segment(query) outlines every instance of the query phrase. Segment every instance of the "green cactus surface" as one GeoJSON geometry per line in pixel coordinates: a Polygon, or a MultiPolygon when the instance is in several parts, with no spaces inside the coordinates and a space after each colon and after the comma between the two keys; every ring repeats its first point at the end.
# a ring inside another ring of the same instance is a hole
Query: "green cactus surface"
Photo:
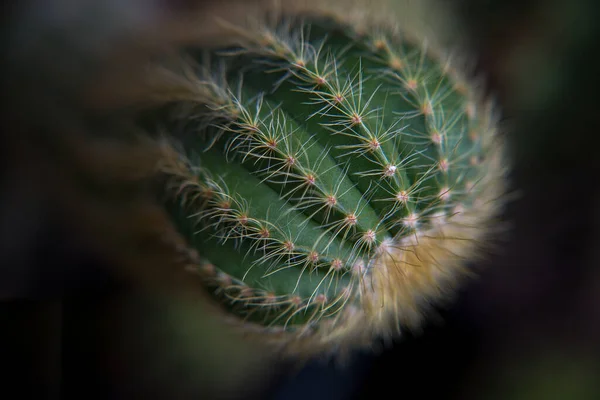
{"type": "Polygon", "coordinates": [[[417,322],[423,305],[436,298],[464,269],[466,262],[478,256],[498,208],[504,170],[491,106],[480,98],[447,57],[394,27],[361,28],[337,19],[295,16],[253,28],[236,30],[236,44],[217,50],[191,49],[177,69],[170,70],[175,96],[160,113],[160,126],[166,134],[162,169],[167,207],[192,253],[192,268],[229,319],[246,332],[298,352],[329,350],[369,343],[375,336],[396,332],[401,325],[417,322]]]}

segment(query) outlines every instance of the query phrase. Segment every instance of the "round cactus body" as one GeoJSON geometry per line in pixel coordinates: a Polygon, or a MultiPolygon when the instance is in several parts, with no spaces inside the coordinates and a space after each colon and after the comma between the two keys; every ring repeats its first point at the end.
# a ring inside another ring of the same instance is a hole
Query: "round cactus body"
{"type": "Polygon", "coordinates": [[[167,208],[193,253],[194,271],[231,321],[244,331],[298,353],[341,349],[370,343],[374,337],[397,332],[399,326],[417,323],[424,305],[437,298],[465,269],[466,263],[479,255],[499,207],[504,170],[491,107],[480,100],[446,57],[392,28],[364,29],[329,18],[296,18],[280,18],[276,24],[237,32],[237,45],[215,51],[190,51],[190,58],[176,75],[180,93],[169,106],[161,121],[169,136],[161,169],[166,177],[167,208]]]}

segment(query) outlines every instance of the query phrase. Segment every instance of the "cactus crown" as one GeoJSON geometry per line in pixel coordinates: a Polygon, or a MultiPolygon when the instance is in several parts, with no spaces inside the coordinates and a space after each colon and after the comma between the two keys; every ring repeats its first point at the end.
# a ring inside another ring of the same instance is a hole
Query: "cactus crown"
{"type": "Polygon", "coordinates": [[[477,246],[495,209],[491,202],[499,192],[499,163],[493,140],[495,131],[489,107],[479,102],[472,90],[442,57],[397,32],[380,28],[365,32],[334,20],[285,18],[276,25],[239,33],[240,45],[213,52],[191,50],[190,57],[175,74],[184,91],[166,110],[161,123],[168,129],[170,138],[161,167],[167,179],[168,208],[181,232],[202,257],[194,260],[196,271],[212,294],[244,328],[284,344],[307,344],[293,348],[303,351],[369,341],[373,335],[389,332],[399,321],[412,319],[422,298],[433,297],[441,286],[458,271],[477,246]]]}

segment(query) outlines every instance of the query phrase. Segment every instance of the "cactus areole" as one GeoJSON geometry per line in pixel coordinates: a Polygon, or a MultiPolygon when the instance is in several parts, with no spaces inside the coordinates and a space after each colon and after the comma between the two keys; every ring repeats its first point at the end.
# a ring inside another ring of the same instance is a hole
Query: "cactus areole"
{"type": "Polygon", "coordinates": [[[402,326],[415,325],[427,304],[442,297],[486,243],[500,204],[504,167],[491,106],[481,100],[449,58],[392,28],[360,29],[329,18],[282,18],[276,24],[240,31],[236,45],[214,51],[192,49],[187,60],[174,74],[183,94],[167,105],[161,124],[168,136],[161,165],[167,208],[192,253],[193,272],[222,309],[227,321],[265,342],[283,346],[288,353],[334,352],[370,344],[375,338],[397,333],[402,326]]]}

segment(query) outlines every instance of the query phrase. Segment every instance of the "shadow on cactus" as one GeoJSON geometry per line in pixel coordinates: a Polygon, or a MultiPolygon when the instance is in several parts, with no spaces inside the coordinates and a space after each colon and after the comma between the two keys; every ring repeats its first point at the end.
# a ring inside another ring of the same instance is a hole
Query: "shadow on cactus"
{"type": "Polygon", "coordinates": [[[375,337],[396,334],[402,326],[416,326],[426,305],[442,296],[466,270],[466,264],[483,254],[501,204],[505,168],[492,105],[482,100],[448,57],[393,27],[380,23],[371,29],[332,18],[295,17],[236,31],[237,45],[215,51],[191,49],[180,64],[158,71],[164,82],[169,82],[169,100],[154,121],[164,133],[161,173],[164,177],[164,200],[180,232],[187,239],[190,268],[223,309],[226,319],[249,335],[282,348],[286,354],[334,353],[371,344],[375,337]]]}

